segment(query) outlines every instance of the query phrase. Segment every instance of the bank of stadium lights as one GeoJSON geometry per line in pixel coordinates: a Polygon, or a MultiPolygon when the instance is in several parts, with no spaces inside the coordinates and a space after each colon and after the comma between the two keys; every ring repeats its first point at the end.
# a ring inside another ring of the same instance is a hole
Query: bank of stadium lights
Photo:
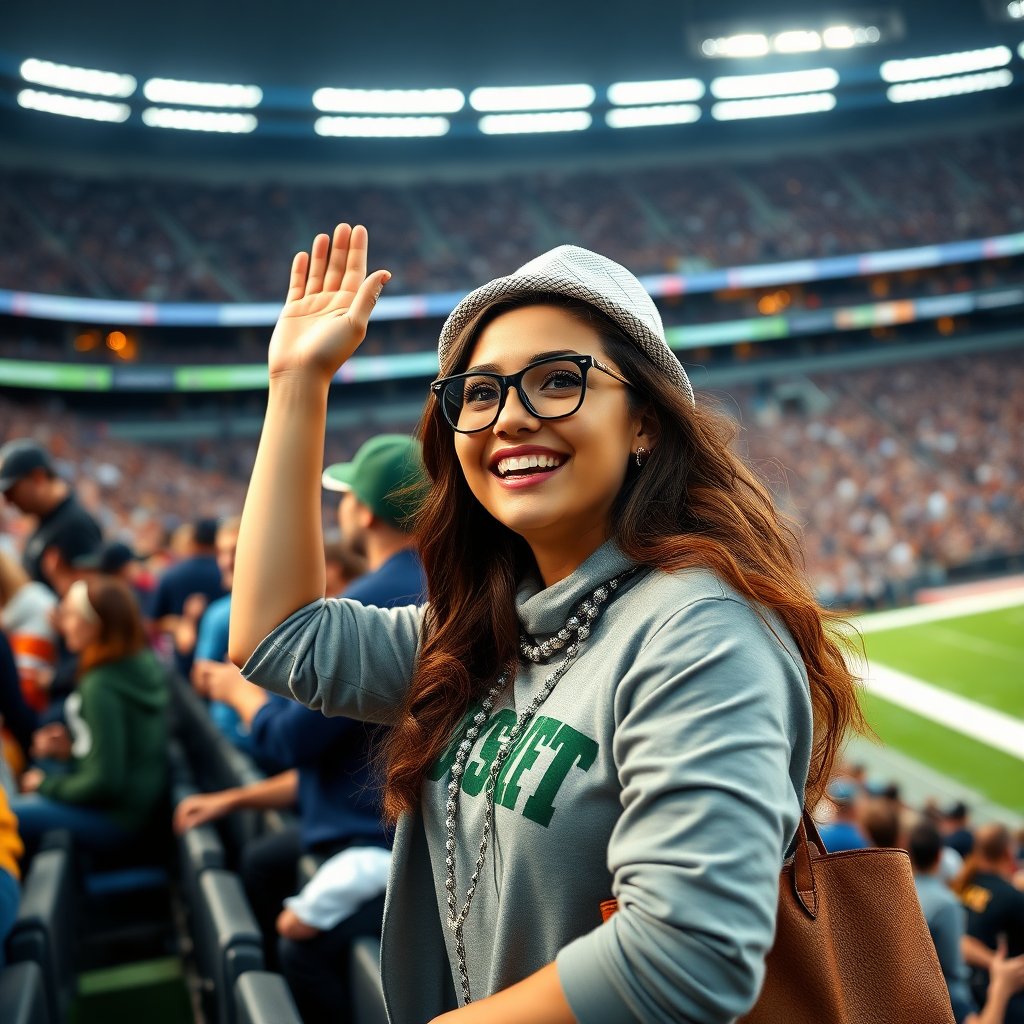
{"type": "Polygon", "coordinates": [[[259,86],[251,85],[186,81],[160,78],[152,78],[145,82],[142,92],[146,99],[154,103],[241,109],[251,109],[259,106],[264,96],[259,86]]]}
{"type": "Polygon", "coordinates": [[[446,135],[450,128],[450,120],[441,116],[322,116],[315,121],[314,128],[317,134],[327,137],[374,137],[378,138],[419,137],[436,137],[446,135]]]}
{"type": "Polygon", "coordinates": [[[317,109],[326,113],[365,114],[447,114],[459,112],[465,104],[465,96],[459,89],[443,88],[416,90],[382,89],[320,88],[313,93],[313,104],[317,109]]]}
{"type": "Polygon", "coordinates": [[[705,84],[699,79],[685,79],[614,83],[607,90],[607,99],[614,107],[605,114],[605,121],[608,126],[615,129],[692,123],[701,117],[701,109],[694,101],[698,100],[705,94],[705,84]]]}
{"type": "Polygon", "coordinates": [[[875,44],[881,41],[882,32],[877,26],[834,24],[821,30],[795,29],[783,31],[770,35],[763,33],[741,33],[729,36],[705,39],[701,45],[702,55],[712,58],[747,58],[764,56],[771,52],[783,54],[813,52],[823,49],[844,49],[875,44]]]}
{"type": "Polygon", "coordinates": [[[155,107],[148,107],[142,113],[143,123],[150,127],[157,128],[239,134],[251,133],[257,126],[257,118],[250,113],[246,113],[155,107]]]}
{"type": "Polygon", "coordinates": [[[818,68],[799,71],[766,74],[717,77],[711,81],[710,91],[717,101],[712,107],[711,114],[717,120],[732,120],[824,112],[833,109],[837,101],[831,91],[839,82],[839,73],[833,68],[818,68]]]}
{"type": "Polygon", "coordinates": [[[584,110],[563,111],[498,114],[487,114],[479,119],[478,128],[483,134],[492,135],[565,132],[586,130],[592,125],[592,115],[584,110]]]}
{"type": "Polygon", "coordinates": [[[19,69],[22,78],[32,84],[103,97],[124,98],[131,96],[136,91],[137,81],[132,75],[71,66],[33,58],[22,61],[19,69]]]}
{"type": "Polygon", "coordinates": [[[130,115],[130,108],[128,104],[46,92],[33,89],[22,89],[17,95],[17,102],[23,108],[55,114],[91,120],[119,123],[125,121],[130,115]]]}
{"type": "Polygon", "coordinates": [[[592,125],[592,116],[585,108],[591,106],[596,98],[595,90],[588,84],[567,84],[565,85],[510,87],[479,87],[470,92],[469,101],[473,109],[484,114],[478,121],[478,129],[485,135],[548,133],[586,130],[592,125]]]}
{"type": "Polygon", "coordinates": [[[1012,60],[1012,51],[1006,46],[997,46],[982,49],[923,57],[886,61],[879,67],[882,80],[892,83],[887,91],[887,97],[891,102],[900,103],[960,95],[1006,87],[1013,83],[1013,73],[1004,66],[1012,60]]]}

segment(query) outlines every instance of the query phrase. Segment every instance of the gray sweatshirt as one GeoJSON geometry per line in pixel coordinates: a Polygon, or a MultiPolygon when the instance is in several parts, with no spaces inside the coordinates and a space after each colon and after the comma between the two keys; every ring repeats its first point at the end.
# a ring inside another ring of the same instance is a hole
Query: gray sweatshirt
{"type": "MultiPolygon", "coordinates": [[[[496,788],[495,836],[464,930],[473,999],[490,995],[556,960],[560,981],[578,1024],[724,1024],[747,1011],[759,990],[774,932],[779,871],[798,824],[812,740],[812,713],[805,667],[787,630],[773,617],[771,630],[749,604],[708,571],[651,572],[630,579],[606,606],[576,659],[541,708],[504,767],[496,788]],[[621,909],[603,924],[599,904],[614,895],[621,909]]],[[[245,677],[325,713],[378,722],[388,719],[409,685],[417,656],[422,608],[381,609],[335,598],[299,609],[260,644],[243,670],[245,677]]],[[[425,783],[420,808],[399,821],[386,903],[381,970],[391,1024],[422,1024],[456,1004],[454,942],[446,925],[444,808],[453,753],[450,747],[425,783]]],[[[539,665],[522,661],[514,685],[473,747],[460,794],[456,860],[461,904],[479,847],[487,769],[516,714],[537,692],[558,658],[539,665]]],[[[520,622],[538,642],[553,634],[591,591],[632,564],[609,541],[568,578],[544,590],[537,579],[525,580],[516,598],[520,622]]]]}

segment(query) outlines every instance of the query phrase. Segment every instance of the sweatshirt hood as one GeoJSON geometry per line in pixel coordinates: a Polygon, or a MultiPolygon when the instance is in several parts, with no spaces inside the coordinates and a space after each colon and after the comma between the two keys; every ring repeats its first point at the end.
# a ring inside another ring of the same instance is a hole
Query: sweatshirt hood
{"type": "Polygon", "coordinates": [[[160,710],[168,704],[169,696],[165,669],[161,666],[152,651],[145,649],[137,654],[99,666],[93,671],[104,676],[105,683],[125,698],[147,709],[160,710]]]}

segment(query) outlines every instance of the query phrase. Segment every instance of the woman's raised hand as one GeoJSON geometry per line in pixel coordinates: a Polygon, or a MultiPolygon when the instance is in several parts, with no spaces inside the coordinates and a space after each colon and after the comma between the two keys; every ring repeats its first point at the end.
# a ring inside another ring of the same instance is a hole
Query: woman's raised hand
{"type": "Polygon", "coordinates": [[[297,375],[314,377],[328,382],[364,339],[370,314],[384,285],[392,276],[387,270],[366,275],[368,236],[365,227],[339,224],[334,231],[333,243],[325,233],[315,237],[310,255],[302,251],[294,256],[287,299],[271,338],[268,357],[270,377],[297,375]]]}

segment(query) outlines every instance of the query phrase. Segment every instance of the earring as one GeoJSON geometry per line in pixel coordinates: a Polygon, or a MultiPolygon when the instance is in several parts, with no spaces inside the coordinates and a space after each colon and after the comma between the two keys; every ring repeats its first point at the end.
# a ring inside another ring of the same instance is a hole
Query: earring
{"type": "Polygon", "coordinates": [[[642,468],[647,457],[650,453],[647,449],[641,446],[637,450],[635,453],[636,463],[638,468],[642,468]]]}

